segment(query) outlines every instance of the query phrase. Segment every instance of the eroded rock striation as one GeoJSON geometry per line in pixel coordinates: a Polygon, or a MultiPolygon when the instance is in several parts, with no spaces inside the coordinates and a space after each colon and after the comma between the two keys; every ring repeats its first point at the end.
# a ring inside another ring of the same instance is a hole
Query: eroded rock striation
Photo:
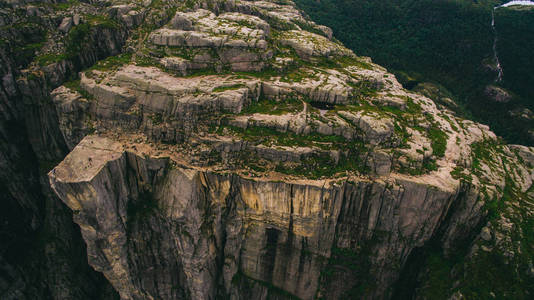
{"type": "MultiPolygon", "coordinates": [[[[402,295],[403,274],[415,268],[419,287],[410,296],[423,298],[436,282],[418,278],[435,269],[429,262],[413,263],[421,249],[437,249],[442,260],[461,254],[464,260],[446,274],[447,296],[461,297],[470,291],[472,265],[491,253],[504,258],[507,266],[532,266],[532,245],[528,238],[533,205],[534,149],[517,145],[505,145],[484,125],[460,118],[436,105],[432,99],[403,88],[391,73],[366,58],[357,56],[333,38],[331,30],[310,21],[289,1],[177,1],[127,2],[112,1],[103,7],[78,2],[58,16],[57,32],[72,41],[89,24],[82,40],[90,50],[103,43],[106,55],[62,45],[46,45],[42,51],[64,50],[52,62],[47,55],[30,64],[18,82],[28,96],[39,92],[46,97],[45,130],[35,132],[35,148],[69,153],[48,175],[52,190],[71,211],[87,247],[88,264],[103,275],[122,299],[341,299],[350,298],[387,299],[402,295]],[[64,81],[75,71],[80,71],[75,80],[64,81]],[[47,136],[53,137],[51,147],[46,145],[47,136]],[[31,89],[40,83],[46,87],[31,89]]],[[[514,275],[528,285],[533,268],[516,267],[514,275]]]]}

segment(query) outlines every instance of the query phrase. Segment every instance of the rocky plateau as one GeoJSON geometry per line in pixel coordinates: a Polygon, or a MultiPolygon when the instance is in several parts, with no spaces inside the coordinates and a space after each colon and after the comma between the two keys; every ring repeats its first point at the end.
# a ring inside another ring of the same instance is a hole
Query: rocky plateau
{"type": "MultiPolygon", "coordinates": [[[[13,248],[2,246],[0,276],[0,294],[3,299],[284,299],[398,299],[410,270],[416,268],[420,288],[409,292],[412,299],[438,299],[431,296],[433,264],[414,263],[423,249],[433,248],[444,261],[461,253],[462,260],[444,274],[446,299],[463,299],[472,292],[471,271],[490,255],[498,257],[521,285],[518,292],[482,291],[500,298],[527,298],[533,291],[534,148],[505,144],[487,126],[460,118],[431,98],[404,89],[387,70],[351,52],[333,37],[331,29],[314,23],[290,1],[126,1],[50,2],[2,1],[0,24],[14,36],[42,29],[45,33],[38,49],[28,60],[14,60],[15,38],[2,43],[2,82],[0,110],[2,114],[1,185],[7,191],[4,203],[26,217],[6,216],[5,224],[29,224],[25,230],[39,236],[44,228],[61,243],[53,247],[43,246],[44,257],[56,257],[66,243],[78,254],[64,253],[64,268],[52,261],[38,280],[47,287],[30,289],[26,273],[39,267],[10,261],[13,248]],[[38,28],[23,27],[35,18],[40,19],[38,28]]],[[[14,225],[3,226],[3,237],[14,225]]]]}

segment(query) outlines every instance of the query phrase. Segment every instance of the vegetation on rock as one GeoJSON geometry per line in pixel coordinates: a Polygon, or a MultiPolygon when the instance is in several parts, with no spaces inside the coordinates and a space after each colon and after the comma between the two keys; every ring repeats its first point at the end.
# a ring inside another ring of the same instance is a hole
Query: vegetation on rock
{"type": "MultiPolygon", "coordinates": [[[[38,6],[43,22],[37,39],[22,41],[14,38],[0,44],[0,50],[10,54],[19,45],[33,54],[19,61],[10,61],[8,69],[17,71],[4,77],[0,97],[7,116],[17,118],[16,125],[0,120],[0,135],[9,135],[10,144],[2,146],[1,186],[9,186],[9,197],[26,205],[21,176],[14,166],[23,161],[11,149],[29,149],[28,162],[41,161],[42,171],[50,169],[48,162],[63,160],[43,178],[31,181],[36,190],[53,190],[46,199],[59,207],[58,198],[71,209],[86,246],[89,265],[101,272],[123,299],[197,299],[274,297],[278,299],[316,299],[418,297],[437,298],[443,296],[526,298],[532,291],[532,212],[534,148],[504,144],[488,127],[460,117],[435,103],[451,96],[437,85],[425,85],[413,90],[403,88],[394,75],[365,57],[358,57],[333,37],[330,29],[312,22],[290,1],[107,1],[104,5],[76,2],[38,6]],[[490,286],[483,278],[503,279],[504,284],[490,286]],[[502,268],[506,277],[488,274],[502,268]],[[15,184],[6,179],[11,176],[19,181],[15,184]]],[[[73,284],[65,298],[91,298],[92,294],[73,284]]],[[[470,69],[470,61],[457,62],[463,71],[470,69]]],[[[1,286],[2,296],[11,294],[12,288],[1,286]]],[[[18,31],[33,33],[24,25],[18,31]]],[[[37,251],[48,251],[46,242],[37,251]]],[[[465,5],[467,15],[474,13],[465,5]]]]}
{"type": "Polygon", "coordinates": [[[533,132],[534,118],[527,116],[518,118],[516,112],[525,109],[534,110],[532,101],[534,81],[530,57],[534,48],[531,28],[534,24],[534,10],[513,7],[494,9],[496,5],[508,1],[435,1],[429,0],[407,1],[374,1],[370,0],[320,1],[296,0],[297,4],[317,22],[331,27],[337,37],[358,54],[370,56],[378,63],[389,68],[408,89],[417,89],[428,82],[436,84],[453,98],[460,107],[451,107],[460,113],[490,125],[493,130],[509,142],[530,145],[534,143],[533,132]],[[493,9],[495,15],[497,50],[504,73],[503,81],[496,83],[514,93],[513,100],[507,103],[498,103],[485,93],[486,87],[494,83],[496,75],[492,49],[494,34],[491,26],[493,9]]]}

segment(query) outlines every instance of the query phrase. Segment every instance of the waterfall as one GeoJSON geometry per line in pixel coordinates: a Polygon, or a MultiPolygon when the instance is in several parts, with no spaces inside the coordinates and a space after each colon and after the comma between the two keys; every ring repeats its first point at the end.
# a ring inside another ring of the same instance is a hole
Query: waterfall
{"type": "Polygon", "coordinates": [[[503,76],[503,72],[498,55],[497,48],[497,44],[498,40],[497,33],[495,26],[495,10],[502,7],[508,7],[516,5],[523,6],[534,6],[534,2],[529,0],[514,0],[498,6],[495,6],[492,11],[492,19],[491,24],[494,36],[493,49],[494,58],[496,65],[496,66],[498,73],[497,77],[494,82],[499,82],[501,81],[503,76]]]}
{"type": "Polygon", "coordinates": [[[493,32],[494,38],[493,45],[493,49],[494,59],[498,73],[495,82],[499,82],[501,81],[503,76],[503,72],[498,55],[497,48],[497,43],[498,39],[496,30],[495,25],[495,16],[494,11],[499,7],[495,7],[492,11],[492,19],[491,24],[493,32]]]}

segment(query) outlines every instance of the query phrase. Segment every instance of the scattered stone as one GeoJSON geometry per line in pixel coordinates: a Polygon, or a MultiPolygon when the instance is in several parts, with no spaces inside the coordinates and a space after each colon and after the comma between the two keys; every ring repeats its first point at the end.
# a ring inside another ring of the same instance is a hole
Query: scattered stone
{"type": "Polygon", "coordinates": [[[79,14],[75,14],[73,17],[73,22],[74,26],[76,26],[80,24],[81,16],[79,14]]]}
{"type": "Polygon", "coordinates": [[[65,33],[69,32],[73,25],[73,21],[72,17],[65,17],[62,21],[58,28],[58,30],[59,30],[65,33]]]}
{"type": "Polygon", "coordinates": [[[513,117],[522,119],[525,121],[530,121],[534,120],[534,114],[530,109],[526,108],[517,108],[517,109],[510,111],[509,110],[509,115],[513,117]]]}
{"type": "Polygon", "coordinates": [[[491,232],[489,228],[488,227],[484,227],[481,232],[480,235],[481,238],[486,241],[490,241],[492,238],[491,232]]]}

